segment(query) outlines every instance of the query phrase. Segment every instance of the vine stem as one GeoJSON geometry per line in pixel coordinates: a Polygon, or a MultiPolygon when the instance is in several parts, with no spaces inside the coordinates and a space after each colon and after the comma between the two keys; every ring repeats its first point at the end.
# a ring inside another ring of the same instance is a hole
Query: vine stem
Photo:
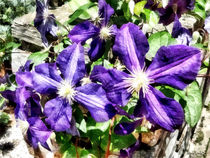
{"type": "Polygon", "coordinates": [[[197,75],[197,77],[210,77],[210,75],[206,74],[201,74],[197,75]]]}
{"type": "Polygon", "coordinates": [[[78,138],[76,138],[76,145],[75,143],[76,154],[77,158],[79,158],[79,154],[77,149],[78,143],[78,138]]]}
{"type": "Polygon", "coordinates": [[[109,135],[107,147],[105,155],[105,158],[108,158],[110,154],[110,148],[111,140],[112,128],[114,123],[115,117],[113,117],[110,124],[109,135]]]}

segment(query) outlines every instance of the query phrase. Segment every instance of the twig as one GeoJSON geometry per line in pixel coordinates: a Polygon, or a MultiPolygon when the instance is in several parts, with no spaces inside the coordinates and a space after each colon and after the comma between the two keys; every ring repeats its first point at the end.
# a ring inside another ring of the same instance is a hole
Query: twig
{"type": "Polygon", "coordinates": [[[109,135],[109,137],[106,151],[105,156],[105,158],[108,158],[110,154],[110,148],[111,140],[112,128],[114,123],[115,117],[113,117],[110,124],[109,135]]]}
{"type": "Polygon", "coordinates": [[[76,154],[77,158],[79,158],[79,154],[77,149],[78,143],[78,138],[76,138],[76,145],[75,143],[76,154]]]}

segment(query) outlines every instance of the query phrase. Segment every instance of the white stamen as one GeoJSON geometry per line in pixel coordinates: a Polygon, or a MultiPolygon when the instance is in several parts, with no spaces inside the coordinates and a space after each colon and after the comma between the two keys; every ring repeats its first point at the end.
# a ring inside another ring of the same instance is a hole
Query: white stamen
{"type": "Polygon", "coordinates": [[[89,77],[85,77],[81,79],[81,84],[82,86],[86,84],[91,83],[91,81],[89,77]]]}
{"type": "Polygon", "coordinates": [[[74,101],[74,97],[76,93],[76,92],[73,86],[68,81],[64,80],[63,80],[60,85],[59,85],[57,94],[61,97],[67,99],[70,103],[73,99],[74,101]]]}
{"type": "Polygon", "coordinates": [[[102,27],[100,31],[100,35],[99,35],[101,39],[106,40],[110,38],[112,34],[112,26],[108,27],[110,26],[106,26],[102,27]]]}
{"type": "Polygon", "coordinates": [[[147,75],[144,71],[140,70],[141,71],[136,71],[135,73],[131,73],[131,77],[129,78],[125,78],[124,80],[128,85],[129,86],[128,91],[132,93],[133,93],[135,90],[138,94],[141,89],[141,87],[144,95],[147,91],[148,93],[149,88],[150,80],[147,75]]]}
{"type": "Polygon", "coordinates": [[[97,25],[101,24],[101,23],[104,18],[101,18],[101,15],[95,14],[92,15],[92,20],[95,25],[97,25]]]}

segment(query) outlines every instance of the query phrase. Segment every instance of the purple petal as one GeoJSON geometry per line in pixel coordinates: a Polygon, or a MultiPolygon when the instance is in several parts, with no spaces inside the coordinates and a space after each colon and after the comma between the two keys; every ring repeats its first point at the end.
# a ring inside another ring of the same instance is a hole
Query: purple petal
{"type": "Polygon", "coordinates": [[[102,17],[102,26],[106,26],[108,23],[112,14],[114,14],[114,9],[112,8],[111,7],[109,4],[107,4],[105,0],[100,0],[98,1],[99,11],[99,15],[101,19],[102,17]]]}
{"type": "Polygon", "coordinates": [[[97,81],[101,82],[103,87],[105,90],[107,94],[108,99],[115,104],[124,106],[125,105],[127,104],[131,96],[131,92],[130,94],[127,90],[128,87],[123,83],[123,79],[129,77],[129,75],[123,72],[119,71],[115,69],[110,69],[108,70],[101,66],[95,66],[91,74],[90,79],[93,81],[97,81]]]}
{"type": "Polygon", "coordinates": [[[58,98],[53,99],[49,101],[45,104],[44,113],[47,117],[46,122],[52,127],[50,128],[58,132],[61,131],[65,131],[70,128],[70,124],[72,116],[72,109],[69,103],[65,100],[57,97],[58,98]]]}
{"type": "Polygon", "coordinates": [[[78,130],[76,126],[76,122],[74,118],[73,116],[70,123],[70,128],[65,131],[73,136],[80,136],[79,130],[78,130]]]}
{"type": "Polygon", "coordinates": [[[23,88],[18,88],[22,90],[21,91],[20,90],[16,90],[16,95],[19,100],[22,98],[25,98],[25,103],[19,103],[18,101],[15,109],[15,117],[22,120],[27,120],[27,118],[32,117],[37,117],[41,116],[42,112],[41,111],[40,99],[38,95],[33,93],[34,92],[28,91],[27,91],[23,88]],[[23,92],[20,92],[23,91],[23,90],[31,96],[27,98],[26,99],[23,92]]]}
{"type": "Polygon", "coordinates": [[[30,70],[30,68],[31,60],[27,60],[24,66],[21,66],[18,71],[19,72],[29,72],[30,70]]]}
{"type": "Polygon", "coordinates": [[[69,46],[62,51],[57,58],[56,64],[57,63],[59,68],[61,72],[64,77],[64,79],[70,81],[71,84],[74,85],[78,83],[85,75],[86,72],[85,67],[84,50],[84,48],[79,44],[74,43],[73,45],[69,46]]]}
{"type": "Polygon", "coordinates": [[[132,122],[123,122],[116,125],[114,129],[114,132],[119,135],[126,135],[130,134],[134,131],[136,127],[140,125],[142,123],[142,119],[132,122]]]}
{"type": "Polygon", "coordinates": [[[100,39],[99,37],[95,38],[91,43],[90,48],[88,52],[89,57],[91,61],[95,61],[102,57],[105,51],[105,41],[100,39]]]}
{"type": "MultiPolygon", "coordinates": [[[[51,133],[52,133],[38,117],[32,117],[27,120],[29,124],[29,128],[27,132],[28,138],[33,147],[36,148],[38,147],[38,142],[40,142],[42,146],[46,147],[46,142],[49,137],[50,137],[51,133]]],[[[49,150],[48,144],[47,146],[48,150],[49,150]]]]}
{"type": "Polygon", "coordinates": [[[94,25],[90,22],[88,21],[84,21],[84,22],[77,25],[71,30],[68,36],[73,42],[80,43],[78,42],[84,43],[87,39],[95,37],[99,34],[100,29],[94,25]]]}
{"type": "Polygon", "coordinates": [[[34,93],[32,93],[30,98],[28,99],[27,100],[27,108],[26,106],[27,117],[36,117],[41,116],[42,112],[41,110],[40,99],[38,95],[34,93]]]}
{"type": "Polygon", "coordinates": [[[176,38],[180,35],[185,34],[189,34],[187,35],[191,36],[191,34],[189,30],[185,28],[184,29],[179,21],[178,17],[176,15],[175,19],[172,32],[172,37],[176,38]]]}
{"type": "Polygon", "coordinates": [[[25,105],[28,98],[31,97],[31,91],[28,90],[24,87],[20,88],[17,88],[16,91],[16,103],[17,105],[15,109],[15,117],[21,119],[21,120],[25,120],[27,119],[27,115],[25,109],[25,105]]]}
{"type": "Polygon", "coordinates": [[[4,98],[5,98],[9,100],[10,102],[15,103],[16,103],[16,91],[6,90],[1,92],[0,93],[4,98]]]}
{"type": "Polygon", "coordinates": [[[172,98],[168,98],[161,92],[150,86],[149,87],[149,91],[145,94],[145,98],[141,90],[140,95],[140,96],[139,100],[141,105],[139,105],[135,110],[134,114],[137,116],[142,116],[142,111],[145,112],[143,115],[146,115],[146,119],[150,121],[151,123],[156,124],[163,128],[167,130],[172,131],[182,125],[184,118],[184,113],[182,108],[180,104],[173,99],[172,98]],[[142,107],[141,111],[138,107],[142,107]]]}
{"type": "Polygon", "coordinates": [[[106,121],[110,119],[116,114],[116,110],[115,109],[111,103],[107,98],[106,96],[106,92],[104,90],[101,85],[95,83],[92,83],[79,87],[76,88],[77,94],[75,97],[75,100],[87,109],[88,109],[91,114],[92,117],[98,122],[102,122],[106,121]]]}
{"type": "Polygon", "coordinates": [[[204,28],[210,35],[210,16],[208,16],[205,20],[205,24],[204,28]]]}
{"type": "Polygon", "coordinates": [[[144,63],[145,55],[149,49],[149,45],[146,37],[143,33],[139,28],[138,26],[132,23],[128,23],[123,25],[118,32],[115,39],[115,43],[113,49],[117,56],[118,55],[120,59],[123,63],[124,63],[128,70],[132,71],[133,72],[137,70],[143,69],[144,65],[144,63]]]}
{"type": "Polygon", "coordinates": [[[55,20],[55,16],[53,14],[49,14],[48,11],[48,3],[43,3],[42,1],[38,0],[36,0],[36,16],[34,20],[34,26],[37,28],[41,35],[42,40],[46,47],[47,45],[48,47],[48,41],[46,36],[49,34],[50,34],[54,37],[56,37],[56,33],[58,28],[55,20]]]}
{"type": "Polygon", "coordinates": [[[32,72],[33,78],[33,83],[34,89],[38,92],[42,94],[51,94],[56,92],[58,87],[60,83],[59,83],[62,79],[58,73],[57,67],[56,67],[55,63],[43,63],[45,64],[41,64],[35,67],[35,72],[32,72]]]}
{"type": "Polygon", "coordinates": [[[32,74],[31,72],[17,72],[16,75],[16,83],[17,83],[19,87],[25,87],[23,86],[29,87],[33,87],[32,74]]]}
{"type": "Polygon", "coordinates": [[[201,54],[199,50],[195,48],[183,45],[173,45],[175,46],[162,47],[159,49],[151,64],[147,70],[147,74],[148,74],[153,83],[157,83],[166,84],[179,89],[183,89],[196,78],[197,74],[200,69],[201,63],[201,54]]]}

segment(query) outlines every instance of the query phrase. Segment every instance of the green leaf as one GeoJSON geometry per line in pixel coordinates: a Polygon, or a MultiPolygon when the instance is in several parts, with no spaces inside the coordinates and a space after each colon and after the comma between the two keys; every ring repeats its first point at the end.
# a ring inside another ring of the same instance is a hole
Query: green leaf
{"type": "Polygon", "coordinates": [[[134,14],[138,16],[143,12],[145,4],[148,2],[144,0],[145,1],[141,1],[137,3],[136,4],[134,8],[134,14]]]}
{"type": "Polygon", "coordinates": [[[9,123],[10,119],[10,118],[6,113],[2,112],[0,114],[0,122],[1,124],[5,124],[5,125],[9,123]]]}
{"type": "Polygon", "coordinates": [[[159,22],[159,18],[158,14],[153,11],[150,12],[149,20],[149,24],[151,27],[155,27],[158,23],[159,22]]]}
{"type": "Polygon", "coordinates": [[[69,145],[69,146],[68,150],[65,151],[63,155],[63,158],[76,158],[77,157],[76,150],[75,146],[73,145],[69,145]]]}
{"type": "Polygon", "coordinates": [[[124,12],[124,16],[128,22],[129,20],[130,22],[131,16],[132,16],[130,11],[129,4],[128,2],[124,1],[122,6],[123,14],[124,12]]]}
{"type": "Polygon", "coordinates": [[[86,133],[87,131],[86,122],[84,118],[79,125],[78,127],[82,132],[86,133]]]}
{"type": "Polygon", "coordinates": [[[206,4],[205,0],[197,0],[195,4],[194,10],[193,11],[203,19],[207,18],[206,17],[206,12],[205,8],[206,4]]]}
{"type": "Polygon", "coordinates": [[[48,51],[46,52],[40,52],[32,53],[28,58],[28,60],[31,60],[34,65],[32,66],[35,66],[44,62],[44,60],[48,57],[49,53],[48,51]]]}
{"type": "Polygon", "coordinates": [[[56,53],[60,53],[64,48],[64,43],[59,43],[58,45],[54,46],[54,52],[56,53]]]}
{"type": "Polygon", "coordinates": [[[111,64],[108,60],[104,59],[103,64],[104,67],[108,69],[109,69],[113,68],[113,64],[111,64]]]}
{"type": "Polygon", "coordinates": [[[185,115],[185,119],[187,122],[191,127],[195,126],[198,121],[199,121],[201,113],[202,107],[202,97],[200,89],[198,84],[196,83],[198,82],[193,82],[188,86],[186,90],[187,90],[187,95],[185,99],[187,103],[185,107],[184,106],[185,115]]]}
{"type": "Polygon", "coordinates": [[[100,130],[101,132],[105,132],[109,127],[110,121],[102,122],[94,122],[96,121],[91,118],[88,118],[87,123],[87,129],[90,130],[100,130]]]}
{"type": "Polygon", "coordinates": [[[71,15],[69,20],[68,23],[72,23],[74,21],[78,18],[81,16],[79,15],[86,13],[86,19],[90,18],[89,14],[87,12],[88,9],[94,6],[96,6],[96,4],[91,2],[88,3],[81,6],[71,15]]]}
{"type": "Polygon", "coordinates": [[[111,141],[111,149],[115,152],[120,151],[120,149],[126,148],[135,143],[136,141],[136,139],[132,134],[128,135],[121,136],[121,135],[112,134],[111,141]]]}
{"type": "Polygon", "coordinates": [[[61,132],[57,132],[56,135],[56,141],[60,146],[60,150],[63,154],[67,149],[68,151],[68,149],[71,145],[71,141],[70,141],[72,136],[69,134],[68,134],[61,132]]]}
{"type": "Polygon", "coordinates": [[[0,110],[1,108],[4,104],[5,102],[5,98],[0,96],[0,110]]]}
{"type": "Polygon", "coordinates": [[[177,41],[173,38],[172,37],[167,31],[161,31],[156,33],[155,33],[150,36],[148,40],[150,48],[148,53],[146,54],[146,58],[151,61],[152,59],[155,55],[158,50],[161,46],[167,46],[171,44],[175,44],[176,42],[177,41]]]}
{"type": "Polygon", "coordinates": [[[14,42],[10,42],[6,44],[5,48],[8,49],[12,49],[17,48],[22,44],[19,44],[14,42]]]}

